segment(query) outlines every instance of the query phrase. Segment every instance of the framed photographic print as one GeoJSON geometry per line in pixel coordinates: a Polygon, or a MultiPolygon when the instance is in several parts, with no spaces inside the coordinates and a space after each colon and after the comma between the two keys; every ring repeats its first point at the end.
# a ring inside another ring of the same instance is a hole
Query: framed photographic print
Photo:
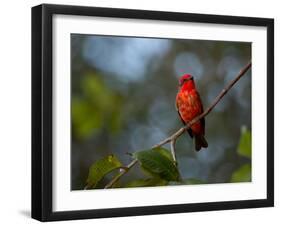
{"type": "Polygon", "coordinates": [[[47,221],[202,211],[274,206],[273,161],[274,149],[274,89],[274,39],[274,19],[152,11],[43,4],[32,8],[32,217],[41,221],[47,221]]]}

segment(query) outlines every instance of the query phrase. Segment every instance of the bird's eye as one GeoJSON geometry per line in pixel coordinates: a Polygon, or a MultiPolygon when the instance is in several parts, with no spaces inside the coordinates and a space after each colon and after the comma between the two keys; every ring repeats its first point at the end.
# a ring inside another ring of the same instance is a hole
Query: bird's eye
{"type": "Polygon", "coordinates": [[[193,77],[188,77],[190,78],[185,78],[180,81],[180,86],[181,86],[186,82],[190,80],[193,80],[193,77]]]}

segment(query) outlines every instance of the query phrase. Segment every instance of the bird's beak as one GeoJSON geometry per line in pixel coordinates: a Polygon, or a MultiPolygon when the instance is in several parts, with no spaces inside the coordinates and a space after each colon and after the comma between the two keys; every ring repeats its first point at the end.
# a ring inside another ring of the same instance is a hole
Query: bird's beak
{"type": "Polygon", "coordinates": [[[193,80],[193,76],[190,77],[190,78],[185,81],[193,80]]]}

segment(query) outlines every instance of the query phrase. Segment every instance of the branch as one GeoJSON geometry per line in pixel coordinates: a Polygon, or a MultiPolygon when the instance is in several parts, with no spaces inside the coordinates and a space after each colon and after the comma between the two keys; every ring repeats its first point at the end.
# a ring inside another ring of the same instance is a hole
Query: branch
{"type": "MultiPolygon", "coordinates": [[[[167,138],[152,147],[152,149],[155,148],[160,147],[167,143],[171,143],[171,150],[173,157],[174,161],[176,161],[175,150],[175,143],[178,137],[180,136],[195,123],[202,118],[209,114],[212,110],[220,101],[226,94],[242,76],[246,74],[246,73],[251,67],[251,62],[249,62],[239,73],[219,94],[214,100],[210,106],[201,114],[196,117],[192,120],[185,126],[181,128],[173,134],[167,138]]],[[[137,163],[136,159],[131,162],[117,175],[104,187],[106,188],[110,188],[125,174],[137,163]]]]}
{"type": "Polygon", "coordinates": [[[133,161],[129,163],[126,167],[121,168],[121,172],[114,177],[105,187],[105,189],[110,188],[125,174],[137,163],[137,161],[135,158],[133,161]]]}

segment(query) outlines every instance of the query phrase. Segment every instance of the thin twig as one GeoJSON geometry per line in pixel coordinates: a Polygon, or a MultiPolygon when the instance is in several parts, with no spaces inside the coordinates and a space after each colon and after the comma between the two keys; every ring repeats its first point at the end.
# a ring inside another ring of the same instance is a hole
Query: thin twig
{"type": "Polygon", "coordinates": [[[176,156],[175,147],[176,139],[173,139],[170,143],[172,157],[175,165],[177,166],[177,160],[176,156]]]}
{"type": "Polygon", "coordinates": [[[122,171],[113,178],[105,187],[105,189],[110,188],[125,174],[137,163],[137,160],[135,159],[131,162],[125,167],[121,169],[122,171]]]}
{"type": "MultiPolygon", "coordinates": [[[[201,114],[196,117],[192,120],[185,126],[181,128],[169,137],[160,142],[151,148],[155,148],[160,147],[167,143],[171,143],[171,150],[174,160],[176,160],[175,151],[175,145],[176,139],[180,136],[195,123],[202,118],[209,114],[212,110],[220,101],[225,95],[234,85],[242,76],[246,74],[246,73],[251,67],[251,62],[249,62],[239,73],[219,94],[214,100],[210,106],[201,114]]],[[[105,187],[106,188],[110,188],[125,174],[138,162],[135,158],[133,161],[129,163],[125,170],[124,170],[114,177],[105,187]]]]}

